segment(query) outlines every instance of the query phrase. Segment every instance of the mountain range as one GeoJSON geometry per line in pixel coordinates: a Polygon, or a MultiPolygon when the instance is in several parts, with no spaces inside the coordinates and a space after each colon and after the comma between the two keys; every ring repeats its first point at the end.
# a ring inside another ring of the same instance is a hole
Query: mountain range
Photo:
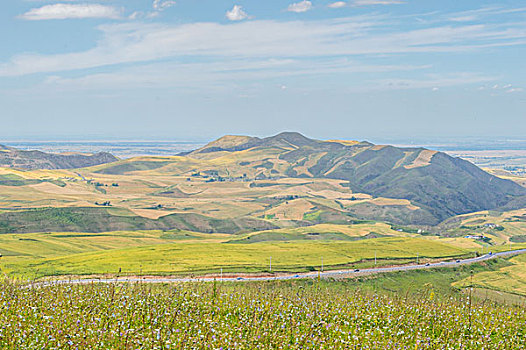
{"type": "Polygon", "coordinates": [[[0,145],[0,166],[27,169],[69,169],[87,167],[113,162],[119,159],[109,153],[104,152],[93,154],[83,154],[75,153],[57,154],[47,153],[35,150],[27,151],[0,145]]]}

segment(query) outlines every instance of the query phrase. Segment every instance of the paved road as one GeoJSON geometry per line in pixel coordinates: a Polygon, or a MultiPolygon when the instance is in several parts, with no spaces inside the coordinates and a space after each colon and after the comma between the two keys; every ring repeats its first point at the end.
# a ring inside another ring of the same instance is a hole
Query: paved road
{"type": "Polygon", "coordinates": [[[339,270],[323,272],[295,273],[272,276],[232,277],[225,277],[221,279],[216,277],[180,278],[156,277],[149,277],[141,278],[139,277],[101,278],[62,280],[36,283],[32,286],[45,286],[57,284],[78,284],[101,283],[113,283],[117,282],[122,283],[128,282],[155,283],[170,283],[193,282],[211,282],[213,279],[232,282],[256,281],[289,280],[311,278],[319,278],[350,277],[378,273],[387,273],[391,272],[438,268],[451,267],[463,265],[467,265],[500,257],[504,257],[526,253],[526,249],[516,250],[483,255],[479,257],[460,260],[438,262],[434,263],[396,266],[388,267],[372,268],[357,270],[339,270]]]}
{"type": "Polygon", "coordinates": [[[77,172],[75,173],[84,181],[88,181],[83,175],[77,172]]]}

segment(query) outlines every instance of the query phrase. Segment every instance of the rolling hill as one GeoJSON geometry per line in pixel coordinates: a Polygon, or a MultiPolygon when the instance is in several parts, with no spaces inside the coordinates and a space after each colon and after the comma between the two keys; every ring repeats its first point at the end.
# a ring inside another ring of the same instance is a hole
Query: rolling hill
{"type": "MultiPolygon", "coordinates": [[[[310,139],[298,133],[286,132],[272,137],[260,138],[241,136],[226,136],[192,152],[180,155],[198,160],[204,160],[221,164],[230,158],[237,161],[237,175],[251,173],[256,179],[265,180],[283,176],[295,178],[326,178],[344,180],[353,192],[365,193],[374,196],[408,200],[420,208],[420,213],[407,219],[413,224],[435,224],[455,215],[507,206],[526,195],[526,189],[516,183],[491,175],[465,160],[451,157],[444,153],[421,148],[403,148],[375,145],[368,142],[324,141],[310,139]]],[[[232,176],[234,167],[227,169],[217,168],[218,173],[232,176]]],[[[361,208],[358,204],[354,210],[359,217],[360,211],[375,212],[374,208],[361,208]]],[[[373,206],[369,202],[365,206],[373,206]]]]}
{"type": "Polygon", "coordinates": [[[526,188],[515,182],[494,176],[466,161],[424,148],[405,148],[342,140],[321,141],[308,138],[300,134],[288,132],[271,137],[225,136],[193,151],[167,157],[146,156],[120,160],[108,154],[88,156],[19,151],[4,147],[0,151],[0,160],[11,159],[11,167],[0,167],[0,233],[63,231],[99,232],[114,230],[159,229],[165,230],[178,229],[206,232],[234,233],[277,228],[300,227],[326,223],[351,224],[366,220],[381,221],[397,225],[415,225],[423,231],[434,232],[442,231],[436,225],[458,215],[490,210],[505,211],[522,208],[526,202],[526,188]],[[72,170],[22,170],[13,167],[31,167],[52,168],[90,165],[94,166],[72,170]],[[115,210],[126,215],[115,215],[115,210]]]}
{"type": "Polygon", "coordinates": [[[52,154],[39,151],[26,151],[0,145],[0,166],[27,169],[69,169],[93,166],[117,161],[118,159],[109,153],[103,152],[95,154],[52,154]]]}
{"type": "Polygon", "coordinates": [[[208,233],[233,233],[245,230],[249,231],[273,229],[278,227],[264,220],[246,218],[234,219],[230,220],[224,219],[217,219],[190,213],[182,213],[164,216],[155,220],[136,216],[124,210],[109,210],[105,208],[42,208],[38,209],[5,212],[0,212],[0,232],[7,233],[22,233],[58,231],[67,232],[96,232],[130,230],[187,230],[208,233]]]}

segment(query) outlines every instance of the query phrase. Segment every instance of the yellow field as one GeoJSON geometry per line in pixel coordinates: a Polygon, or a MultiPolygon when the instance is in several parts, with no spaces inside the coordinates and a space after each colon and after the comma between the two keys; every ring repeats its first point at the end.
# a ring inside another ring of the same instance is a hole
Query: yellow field
{"type": "Polygon", "coordinates": [[[255,236],[264,233],[272,235],[273,234],[297,234],[306,235],[315,233],[319,234],[340,233],[350,237],[361,237],[366,236],[372,233],[380,235],[399,237],[411,237],[416,235],[411,234],[394,230],[387,224],[377,222],[379,223],[369,223],[349,225],[321,224],[306,227],[292,228],[286,228],[274,230],[261,231],[248,234],[245,236],[255,236]]]}
{"type": "MultiPolygon", "coordinates": [[[[12,258],[3,262],[3,269],[11,274],[38,277],[53,275],[73,275],[116,274],[120,268],[123,274],[149,274],[160,275],[202,273],[216,273],[222,268],[226,271],[239,273],[250,272],[263,272],[269,269],[269,261],[272,256],[273,271],[305,271],[319,267],[322,259],[326,267],[350,266],[364,260],[374,261],[375,252],[379,262],[407,261],[407,259],[415,259],[417,254],[423,259],[428,258],[453,257],[466,254],[465,250],[440,243],[416,238],[381,238],[350,242],[300,242],[241,244],[215,243],[179,243],[157,244],[124,249],[113,249],[44,258],[12,258]]],[[[128,236],[122,244],[133,244],[128,236]]],[[[98,243],[103,244],[104,238],[99,238],[98,243]]],[[[143,240],[152,239],[148,237],[139,237],[143,240]]]]}
{"type": "Polygon", "coordinates": [[[439,152],[435,151],[427,150],[422,150],[412,164],[408,165],[405,166],[406,169],[411,169],[425,166],[429,165],[433,156],[439,152]]]}
{"type": "Polygon", "coordinates": [[[181,231],[168,232],[156,231],[124,231],[120,232],[86,233],[45,233],[23,234],[10,234],[0,235],[0,251],[4,256],[2,261],[17,259],[40,258],[54,257],[101,250],[119,249],[149,245],[170,243],[176,240],[183,240],[187,242],[194,242],[198,241],[207,242],[222,242],[231,239],[231,235],[221,234],[209,234],[181,231]]]}
{"type": "Polygon", "coordinates": [[[474,275],[472,279],[468,278],[455,283],[454,286],[459,287],[465,287],[473,285],[479,288],[485,288],[514,294],[518,294],[526,296],[526,255],[520,255],[509,260],[513,265],[502,268],[497,271],[482,272],[474,275]]]}

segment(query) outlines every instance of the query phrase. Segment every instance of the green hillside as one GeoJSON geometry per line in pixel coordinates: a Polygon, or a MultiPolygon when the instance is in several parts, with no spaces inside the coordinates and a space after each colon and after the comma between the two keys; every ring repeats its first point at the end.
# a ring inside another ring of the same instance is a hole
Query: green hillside
{"type": "Polygon", "coordinates": [[[234,233],[246,230],[250,231],[274,229],[279,227],[269,222],[254,218],[224,219],[216,219],[192,213],[183,213],[167,215],[157,219],[153,219],[137,216],[127,210],[99,208],[42,208],[38,209],[9,211],[0,212],[0,229],[2,233],[63,232],[96,232],[130,230],[171,230],[175,229],[209,233],[234,233]]]}

